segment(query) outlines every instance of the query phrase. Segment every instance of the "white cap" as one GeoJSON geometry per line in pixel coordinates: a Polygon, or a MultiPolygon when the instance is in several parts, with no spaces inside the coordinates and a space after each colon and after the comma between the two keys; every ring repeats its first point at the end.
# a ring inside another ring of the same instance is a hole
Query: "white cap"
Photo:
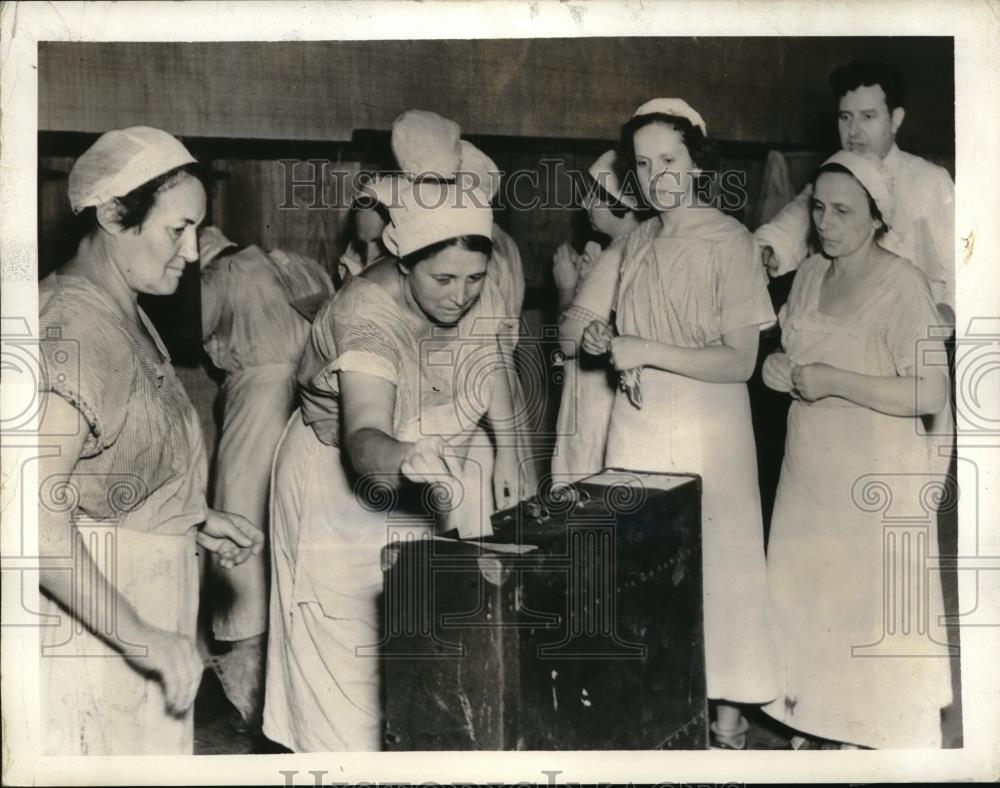
{"type": "Polygon", "coordinates": [[[701,115],[682,99],[678,98],[655,98],[641,105],[634,113],[633,117],[650,114],[659,113],[685,118],[702,131],[703,135],[707,135],[707,127],[701,115]]]}
{"type": "Polygon", "coordinates": [[[892,227],[895,207],[894,177],[880,158],[873,153],[863,154],[842,150],[829,157],[822,165],[837,164],[849,170],[867,191],[874,201],[887,227],[892,227]]]}
{"type": "Polygon", "coordinates": [[[591,178],[604,190],[625,207],[636,210],[638,206],[633,198],[622,193],[620,185],[614,167],[617,158],[616,151],[612,149],[602,154],[591,166],[588,171],[591,178]]]}
{"type": "Polygon", "coordinates": [[[213,261],[223,251],[237,245],[226,237],[219,228],[212,226],[205,226],[199,230],[198,236],[199,252],[199,264],[203,267],[213,261]]]}
{"type": "Polygon", "coordinates": [[[151,127],[137,126],[124,129],[107,131],[83,154],[78,158],[70,172],[68,180],[68,197],[75,214],[88,207],[104,204],[114,198],[123,196],[154,178],[178,167],[197,162],[181,142],[167,132],[151,127]]]}
{"type": "Polygon", "coordinates": [[[466,189],[470,184],[484,193],[491,204],[500,184],[501,173],[493,160],[479,148],[465,140],[460,140],[461,158],[456,174],[456,180],[466,189]]]}
{"type": "Polygon", "coordinates": [[[465,235],[477,235],[492,239],[493,214],[485,194],[478,190],[460,190],[456,184],[426,180],[413,182],[401,177],[388,177],[362,187],[377,200],[388,207],[390,222],[383,231],[383,241],[390,253],[397,257],[403,257],[439,242],[465,235]]]}
{"type": "Polygon", "coordinates": [[[412,179],[426,177],[451,178],[461,161],[460,130],[458,124],[433,112],[418,110],[408,110],[397,117],[392,126],[391,147],[400,168],[407,177],[412,179]]]}

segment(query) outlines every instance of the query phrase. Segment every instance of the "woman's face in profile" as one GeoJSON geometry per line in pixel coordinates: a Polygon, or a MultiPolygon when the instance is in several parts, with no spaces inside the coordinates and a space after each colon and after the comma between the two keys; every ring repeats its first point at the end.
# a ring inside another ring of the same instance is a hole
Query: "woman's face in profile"
{"type": "Polygon", "coordinates": [[[187,264],[198,261],[197,227],[204,219],[206,208],[206,194],[201,182],[195,177],[185,176],[157,194],[153,206],[141,226],[113,232],[115,249],[114,256],[129,287],[136,292],[157,295],[170,295],[176,291],[187,264]]]}
{"type": "Polygon", "coordinates": [[[867,193],[858,181],[850,174],[838,172],[824,172],[817,179],[812,200],[811,212],[816,234],[824,255],[832,259],[848,256],[872,241],[878,223],[871,214],[867,193]]]}
{"type": "Polygon", "coordinates": [[[485,279],[488,261],[486,255],[456,246],[449,246],[431,257],[418,263],[406,275],[412,295],[423,312],[435,322],[447,325],[457,323],[461,318],[479,299],[485,279]]]}

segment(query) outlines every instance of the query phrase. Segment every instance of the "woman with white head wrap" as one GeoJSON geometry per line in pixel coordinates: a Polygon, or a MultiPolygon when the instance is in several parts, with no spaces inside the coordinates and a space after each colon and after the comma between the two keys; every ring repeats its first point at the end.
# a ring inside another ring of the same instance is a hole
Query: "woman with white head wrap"
{"type": "Polygon", "coordinates": [[[577,351],[583,331],[595,318],[610,322],[615,296],[622,249],[629,234],[641,221],[633,200],[621,192],[614,169],[616,154],[612,149],[601,155],[589,168],[591,183],[584,202],[592,229],[611,240],[605,250],[595,241],[590,241],[582,254],[577,255],[566,242],[555,252],[553,270],[560,296],[560,344],[564,356],[562,394],[556,428],[556,444],[552,462],[553,479],[557,482],[570,482],[603,469],[607,430],[615,389],[611,384],[604,360],[577,351]]]}
{"type": "MultiPolygon", "coordinates": [[[[433,495],[427,496],[428,485],[462,483],[465,498],[456,515],[439,517],[438,529],[474,536],[489,532],[488,509],[478,493],[483,481],[475,462],[466,462],[466,452],[484,413],[491,421],[510,419],[511,406],[502,374],[483,379],[463,372],[482,369],[476,362],[497,349],[497,335],[487,330],[502,298],[486,275],[493,215],[482,199],[463,200],[455,184],[392,178],[371,187],[391,215],[382,237],[392,256],[374,264],[350,280],[318,313],[298,371],[302,408],[292,415],[276,454],[272,486],[272,595],[264,726],[265,735],[298,752],[376,750],[381,748],[378,660],[361,652],[379,642],[377,600],[383,586],[379,552],[389,539],[419,538],[434,531],[433,495]]],[[[493,484],[516,490],[517,465],[498,448],[493,484]]]]}
{"type": "MultiPolygon", "coordinates": [[[[947,456],[935,458],[931,439],[921,427],[921,417],[947,410],[947,367],[928,365],[924,359],[945,358],[944,346],[928,332],[938,322],[929,284],[920,271],[896,252],[892,182],[878,158],[841,150],[822,165],[813,181],[812,221],[821,251],[801,264],[780,317],[783,349],[765,360],[764,379],[771,388],[792,393],[785,452],[770,531],[767,574],[775,607],[781,659],[781,693],[765,710],[788,725],[817,738],[872,748],[940,747],[940,709],[952,701],[946,649],[933,640],[948,641],[938,623],[944,611],[939,570],[928,569],[926,550],[938,550],[935,495],[924,495],[928,483],[942,490],[947,456]],[[886,528],[886,493],[898,513],[929,506],[927,518],[904,536],[886,528]],[[901,578],[912,577],[919,588],[902,587],[902,600],[894,586],[901,578]],[[913,550],[896,551],[892,539],[912,539],[913,550]]],[[[792,745],[809,742],[801,736],[792,745]]]]}
{"type": "MultiPolygon", "coordinates": [[[[267,534],[271,463],[275,448],[296,401],[295,369],[309,333],[309,323],[291,304],[305,298],[324,299],[334,291],[329,275],[316,261],[278,248],[267,252],[255,245],[240,247],[228,240],[218,228],[209,226],[200,231],[202,342],[211,362],[226,374],[220,393],[223,406],[222,420],[214,467],[214,506],[243,515],[262,533],[267,534]]],[[[258,727],[263,703],[264,636],[267,628],[268,585],[267,556],[262,553],[236,568],[222,571],[213,563],[210,602],[214,637],[230,647],[210,660],[227,695],[242,717],[238,727],[258,727]]]]}
{"type": "Polygon", "coordinates": [[[738,705],[764,703],[776,697],[772,655],[766,626],[767,596],[762,523],[754,438],[746,383],[755,366],[760,328],[775,319],[752,237],[740,223],[699,199],[700,175],[715,168],[703,118],[681,99],[647,101],[623,127],[618,155],[626,194],[636,185],[641,204],[658,214],[630,234],[622,251],[614,331],[605,320],[596,320],[583,332],[583,350],[608,359],[622,380],[612,408],[606,452],[606,465],[670,472],[693,472],[702,475],[702,548],[707,693],[716,703],[716,719],[712,724],[712,747],[740,749],[746,746],[746,725],[738,705]]]}
{"type": "Polygon", "coordinates": [[[169,295],[176,290],[185,266],[198,258],[196,229],[205,214],[206,196],[190,153],[170,134],[150,127],[134,127],[105,133],[76,161],[69,175],[69,197],[74,213],[86,212],[90,227],[72,259],[40,284],[40,327],[46,374],[39,385],[46,402],[38,429],[57,450],[40,461],[39,550],[46,558],[74,557],[73,573],[51,562],[40,573],[42,615],[60,625],[43,627],[40,694],[45,752],[63,755],[191,754],[193,747],[193,702],[204,670],[194,642],[198,601],[196,543],[218,554],[223,567],[233,567],[261,550],[263,538],[243,517],[209,509],[205,502],[206,458],[198,417],[173,369],[162,341],[138,302],[138,294],[169,295]]]}

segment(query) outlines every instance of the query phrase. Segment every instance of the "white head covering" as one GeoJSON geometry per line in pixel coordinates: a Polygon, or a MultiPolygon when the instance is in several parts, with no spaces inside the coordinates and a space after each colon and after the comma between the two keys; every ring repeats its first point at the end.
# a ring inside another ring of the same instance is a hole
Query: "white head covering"
{"type": "Polygon", "coordinates": [[[616,151],[612,149],[602,154],[591,166],[588,171],[590,176],[598,185],[619,202],[632,210],[636,210],[638,206],[632,197],[622,192],[614,167],[616,160],[616,151]]]}
{"type": "Polygon", "coordinates": [[[177,167],[197,162],[181,142],[167,132],[151,127],[138,126],[105,132],[75,163],[68,177],[68,196],[73,211],[77,213],[90,206],[97,206],[127,194],[148,181],[177,167]]]}
{"type": "Polygon", "coordinates": [[[210,264],[223,250],[238,246],[225,236],[220,229],[214,226],[205,226],[199,230],[198,236],[199,252],[199,263],[201,267],[210,264]]]}
{"type": "Polygon", "coordinates": [[[822,165],[837,164],[849,170],[871,196],[888,227],[892,227],[895,211],[894,178],[891,172],[875,154],[860,154],[842,149],[827,159],[822,165]]]}
{"type": "Polygon", "coordinates": [[[401,170],[409,179],[431,176],[450,178],[457,168],[461,159],[460,128],[455,122],[432,112],[420,110],[408,110],[397,117],[392,126],[391,147],[401,170]]]}
{"type": "Polygon", "coordinates": [[[685,101],[679,98],[655,98],[641,105],[634,113],[633,117],[650,114],[659,113],[686,118],[695,126],[701,129],[702,133],[707,136],[707,127],[701,115],[685,101]]]}
{"type": "Polygon", "coordinates": [[[397,257],[404,257],[438,242],[465,235],[477,235],[492,239],[493,215],[485,194],[477,190],[459,189],[455,183],[425,180],[413,182],[404,178],[390,176],[367,185],[363,189],[388,208],[390,220],[383,231],[383,242],[390,253],[397,257]]]}
{"type": "Polygon", "coordinates": [[[492,203],[494,197],[499,188],[501,173],[493,160],[476,146],[465,140],[460,140],[461,156],[459,165],[456,169],[456,177],[464,188],[468,188],[470,184],[481,191],[486,195],[488,202],[492,203]]]}

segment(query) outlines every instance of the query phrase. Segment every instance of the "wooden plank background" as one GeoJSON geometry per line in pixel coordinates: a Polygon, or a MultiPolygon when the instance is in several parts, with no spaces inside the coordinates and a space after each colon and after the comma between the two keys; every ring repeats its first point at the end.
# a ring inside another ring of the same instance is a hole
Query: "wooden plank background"
{"type": "Polygon", "coordinates": [[[948,155],[953,152],[953,41],[949,38],[609,38],[371,42],[367,41],[204,43],[133,43],[39,42],[39,125],[42,130],[96,132],[140,123],[159,126],[183,136],[348,141],[356,129],[388,129],[399,112],[414,107],[436,111],[458,121],[466,134],[585,139],[614,139],[620,123],[642,102],[654,96],[683,96],[705,116],[712,136],[725,140],[822,149],[837,147],[827,75],[834,66],[856,57],[878,57],[897,64],[908,80],[907,120],[900,137],[901,144],[918,153],[948,155]]]}

